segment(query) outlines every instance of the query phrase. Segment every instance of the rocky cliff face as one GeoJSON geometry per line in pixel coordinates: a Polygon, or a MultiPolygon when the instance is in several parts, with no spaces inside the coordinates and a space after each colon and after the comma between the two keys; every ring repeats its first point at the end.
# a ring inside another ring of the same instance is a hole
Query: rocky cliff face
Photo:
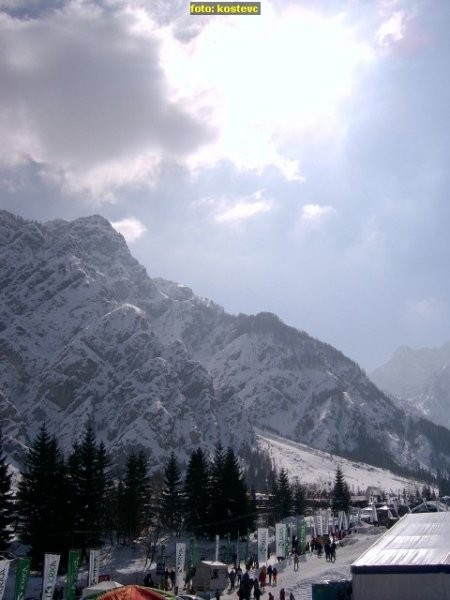
{"type": "Polygon", "coordinates": [[[93,422],[98,440],[103,440],[118,459],[130,446],[146,448],[155,467],[166,459],[169,450],[174,449],[182,461],[196,445],[211,449],[217,441],[239,447],[241,442],[252,441],[252,429],[237,398],[231,395],[224,397],[216,390],[211,376],[200,363],[192,359],[181,341],[165,342],[152,330],[154,316],[166,311],[171,301],[158,290],[143,268],[131,256],[123,238],[101,216],[77,220],[71,223],[60,221],[45,224],[31,223],[4,212],[0,215],[0,279],[2,283],[0,310],[0,406],[4,433],[17,459],[22,445],[33,439],[39,426],[45,421],[50,431],[56,434],[66,451],[83,430],[83,424],[89,419],[93,422]]]}
{"type": "Polygon", "coordinates": [[[254,428],[270,430],[280,435],[337,454],[384,466],[444,468],[449,456],[450,432],[407,414],[372,384],[358,366],[337,350],[281,322],[275,315],[264,313],[254,316],[230,315],[213,302],[196,297],[189,288],[160,279],[151,279],[130,253],[123,239],[104,218],[96,216],[71,222],[55,221],[43,224],[27,221],[0,211],[0,278],[2,285],[0,308],[0,414],[11,452],[17,457],[45,419],[51,432],[57,433],[66,450],[81,433],[83,423],[90,418],[99,440],[103,440],[118,459],[131,447],[141,446],[147,450],[156,469],[173,448],[181,461],[198,445],[210,450],[218,440],[237,449],[244,443],[254,444],[254,428]]]}

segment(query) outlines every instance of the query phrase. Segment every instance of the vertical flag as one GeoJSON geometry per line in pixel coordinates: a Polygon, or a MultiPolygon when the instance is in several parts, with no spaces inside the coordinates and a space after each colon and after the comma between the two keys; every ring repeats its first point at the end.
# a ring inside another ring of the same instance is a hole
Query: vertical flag
{"type": "Polygon", "coordinates": [[[250,532],[251,531],[247,530],[246,542],[245,547],[245,563],[247,564],[249,558],[249,554],[250,536],[250,532]]]}
{"type": "Polygon", "coordinates": [[[286,546],[286,536],[287,538],[286,529],[286,524],[280,523],[276,523],[275,527],[276,539],[276,557],[280,557],[285,558],[286,556],[285,550],[286,546]]]}
{"type": "Polygon", "coordinates": [[[330,535],[329,534],[329,514],[327,510],[324,515],[324,519],[323,530],[324,528],[323,534],[326,536],[330,535]]]}
{"type": "Polygon", "coordinates": [[[99,582],[100,562],[100,550],[96,549],[90,549],[89,556],[89,571],[88,586],[94,585],[99,582]]]}
{"type": "Polygon", "coordinates": [[[194,559],[195,549],[194,544],[195,546],[195,540],[194,538],[190,538],[189,545],[189,568],[192,568],[194,564],[194,559]]]}
{"type": "Polygon", "coordinates": [[[306,524],[305,520],[302,520],[299,524],[299,540],[300,552],[303,554],[305,552],[306,542],[306,524]]]}
{"type": "Polygon", "coordinates": [[[322,536],[323,534],[323,518],[322,514],[318,514],[320,515],[317,515],[317,534],[318,536],[322,536]]]}
{"type": "Polygon", "coordinates": [[[75,588],[79,570],[81,559],[81,550],[77,549],[78,550],[70,550],[68,560],[68,567],[66,585],[66,596],[67,600],[75,600],[75,588]]]}
{"type": "Polygon", "coordinates": [[[220,536],[218,535],[216,535],[215,542],[215,561],[219,561],[219,548],[220,536]]]}
{"type": "Polygon", "coordinates": [[[44,572],[43,581],[42,596],[42,600],[52,600],[53,594],[57,579],[57,575],[60,559],[60,554],[54,554],[46,553],[44,561],[44,572]]]}
{"type": "Polygon", "coordinates": [[[257,554],[260,567],[262,563],[266,563],[268,558],[268,528],[258,528],[257,532],[258,542],[258,552],[257,554]]]}
{"type": "Polygon", "coordinates": [[[349,520],[347,515],[344,511],[343,513],[343,527],[344,531],[347,531],[349,528],[349,520]]]}
{"type": "Polygon", "coordinates": [[[186,543],[176,543],[175,571],[176,575],[176,580],[175,584],[180,591],[183,588],[184,578],[185,563],[186,553],[186,543]]]}
{"type": "Polygon", "coordinates": [[[373,523],[378,523],[378,518],[376,506],[375,501],[372,505],[372,519],[373,523]]]}
{"type": "Polygon", "coordinates": [[[4,560],[0,560],[0,600],[2,600],[4,595],[5,590],[10,566],[10,561],[5,559],[4,560]]]}
{"type": "Polygon", "coordinates": [[[14,600],[25,600],[26,594],[26,590],[31,567],[31,558],[18,558],[16,565],[16,572],[15,591],[14,600]]]}

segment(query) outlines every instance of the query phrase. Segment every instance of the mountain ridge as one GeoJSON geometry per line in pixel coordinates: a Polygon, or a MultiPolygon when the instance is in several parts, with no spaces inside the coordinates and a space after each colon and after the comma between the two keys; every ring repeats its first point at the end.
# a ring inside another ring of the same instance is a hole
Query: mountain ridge
{"type": "Polygon", "coordinates": [[[336,349],[284,323],[272,313],[230,315],[215,302],[197,297],[189,287],[159,278],[150,278],[144,267],[133,258],[122,236],[100,215],[68,221],[58,220],[38,224],[0,210],[0,278],[4,283],[0,308],[0,416],[17,458],[44,418],[51,432],[58,434],[67,450],[88,418],[92,420],[97,434],[119,461],[131,446],[145,448],[155,468],[161,465],[171,449],[184,461],[192,447],[199,445],[210,451],[218,441],[236,448],[256,445],[255,427],[343,456],[402,469],[449,469],[449,459],[446,450],[450,434],[421,423],[396,405],[366,377],[358,365],[336,349]]]}

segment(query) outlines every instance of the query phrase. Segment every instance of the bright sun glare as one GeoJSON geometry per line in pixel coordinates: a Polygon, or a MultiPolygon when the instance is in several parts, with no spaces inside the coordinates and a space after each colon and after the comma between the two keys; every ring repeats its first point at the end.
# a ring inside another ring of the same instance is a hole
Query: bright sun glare
{"type": "Polygon", "coordinates": [[[171,43],[165,46],[163,60],[171,82],[180,97],[184,98],[202,114],[201,107],[219,130],[219,139],[214,148],[203,154],[202,159],[214,161],[222,157],[232,158],[235,164],[247,168],[260,168],[271,162],[277,164],[286,176],[293,178],[298,174],[295,162],[279,156],[276,145],[280,138],[324,126],[324,120],[332,127],[342,99],[350,94],[356,66],[371,59],[370,47],[357,39],[351,29],[345,22],[345,15],[329,18],[316,13],[291,7],[278,15],[267,2],[263,15],[256,17],[211,18],[187,47],[171,43]]]}

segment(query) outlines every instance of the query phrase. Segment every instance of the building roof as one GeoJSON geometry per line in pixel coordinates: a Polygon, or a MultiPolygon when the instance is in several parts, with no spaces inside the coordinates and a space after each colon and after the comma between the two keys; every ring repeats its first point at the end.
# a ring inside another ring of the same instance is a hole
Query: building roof
{"type": "Polygon", "coordinates": [[[352,573],[366,573],[437,572],[450,572],[450,511],[430,513],[407,514],[381,537],[352,564],[352,573]]]}

